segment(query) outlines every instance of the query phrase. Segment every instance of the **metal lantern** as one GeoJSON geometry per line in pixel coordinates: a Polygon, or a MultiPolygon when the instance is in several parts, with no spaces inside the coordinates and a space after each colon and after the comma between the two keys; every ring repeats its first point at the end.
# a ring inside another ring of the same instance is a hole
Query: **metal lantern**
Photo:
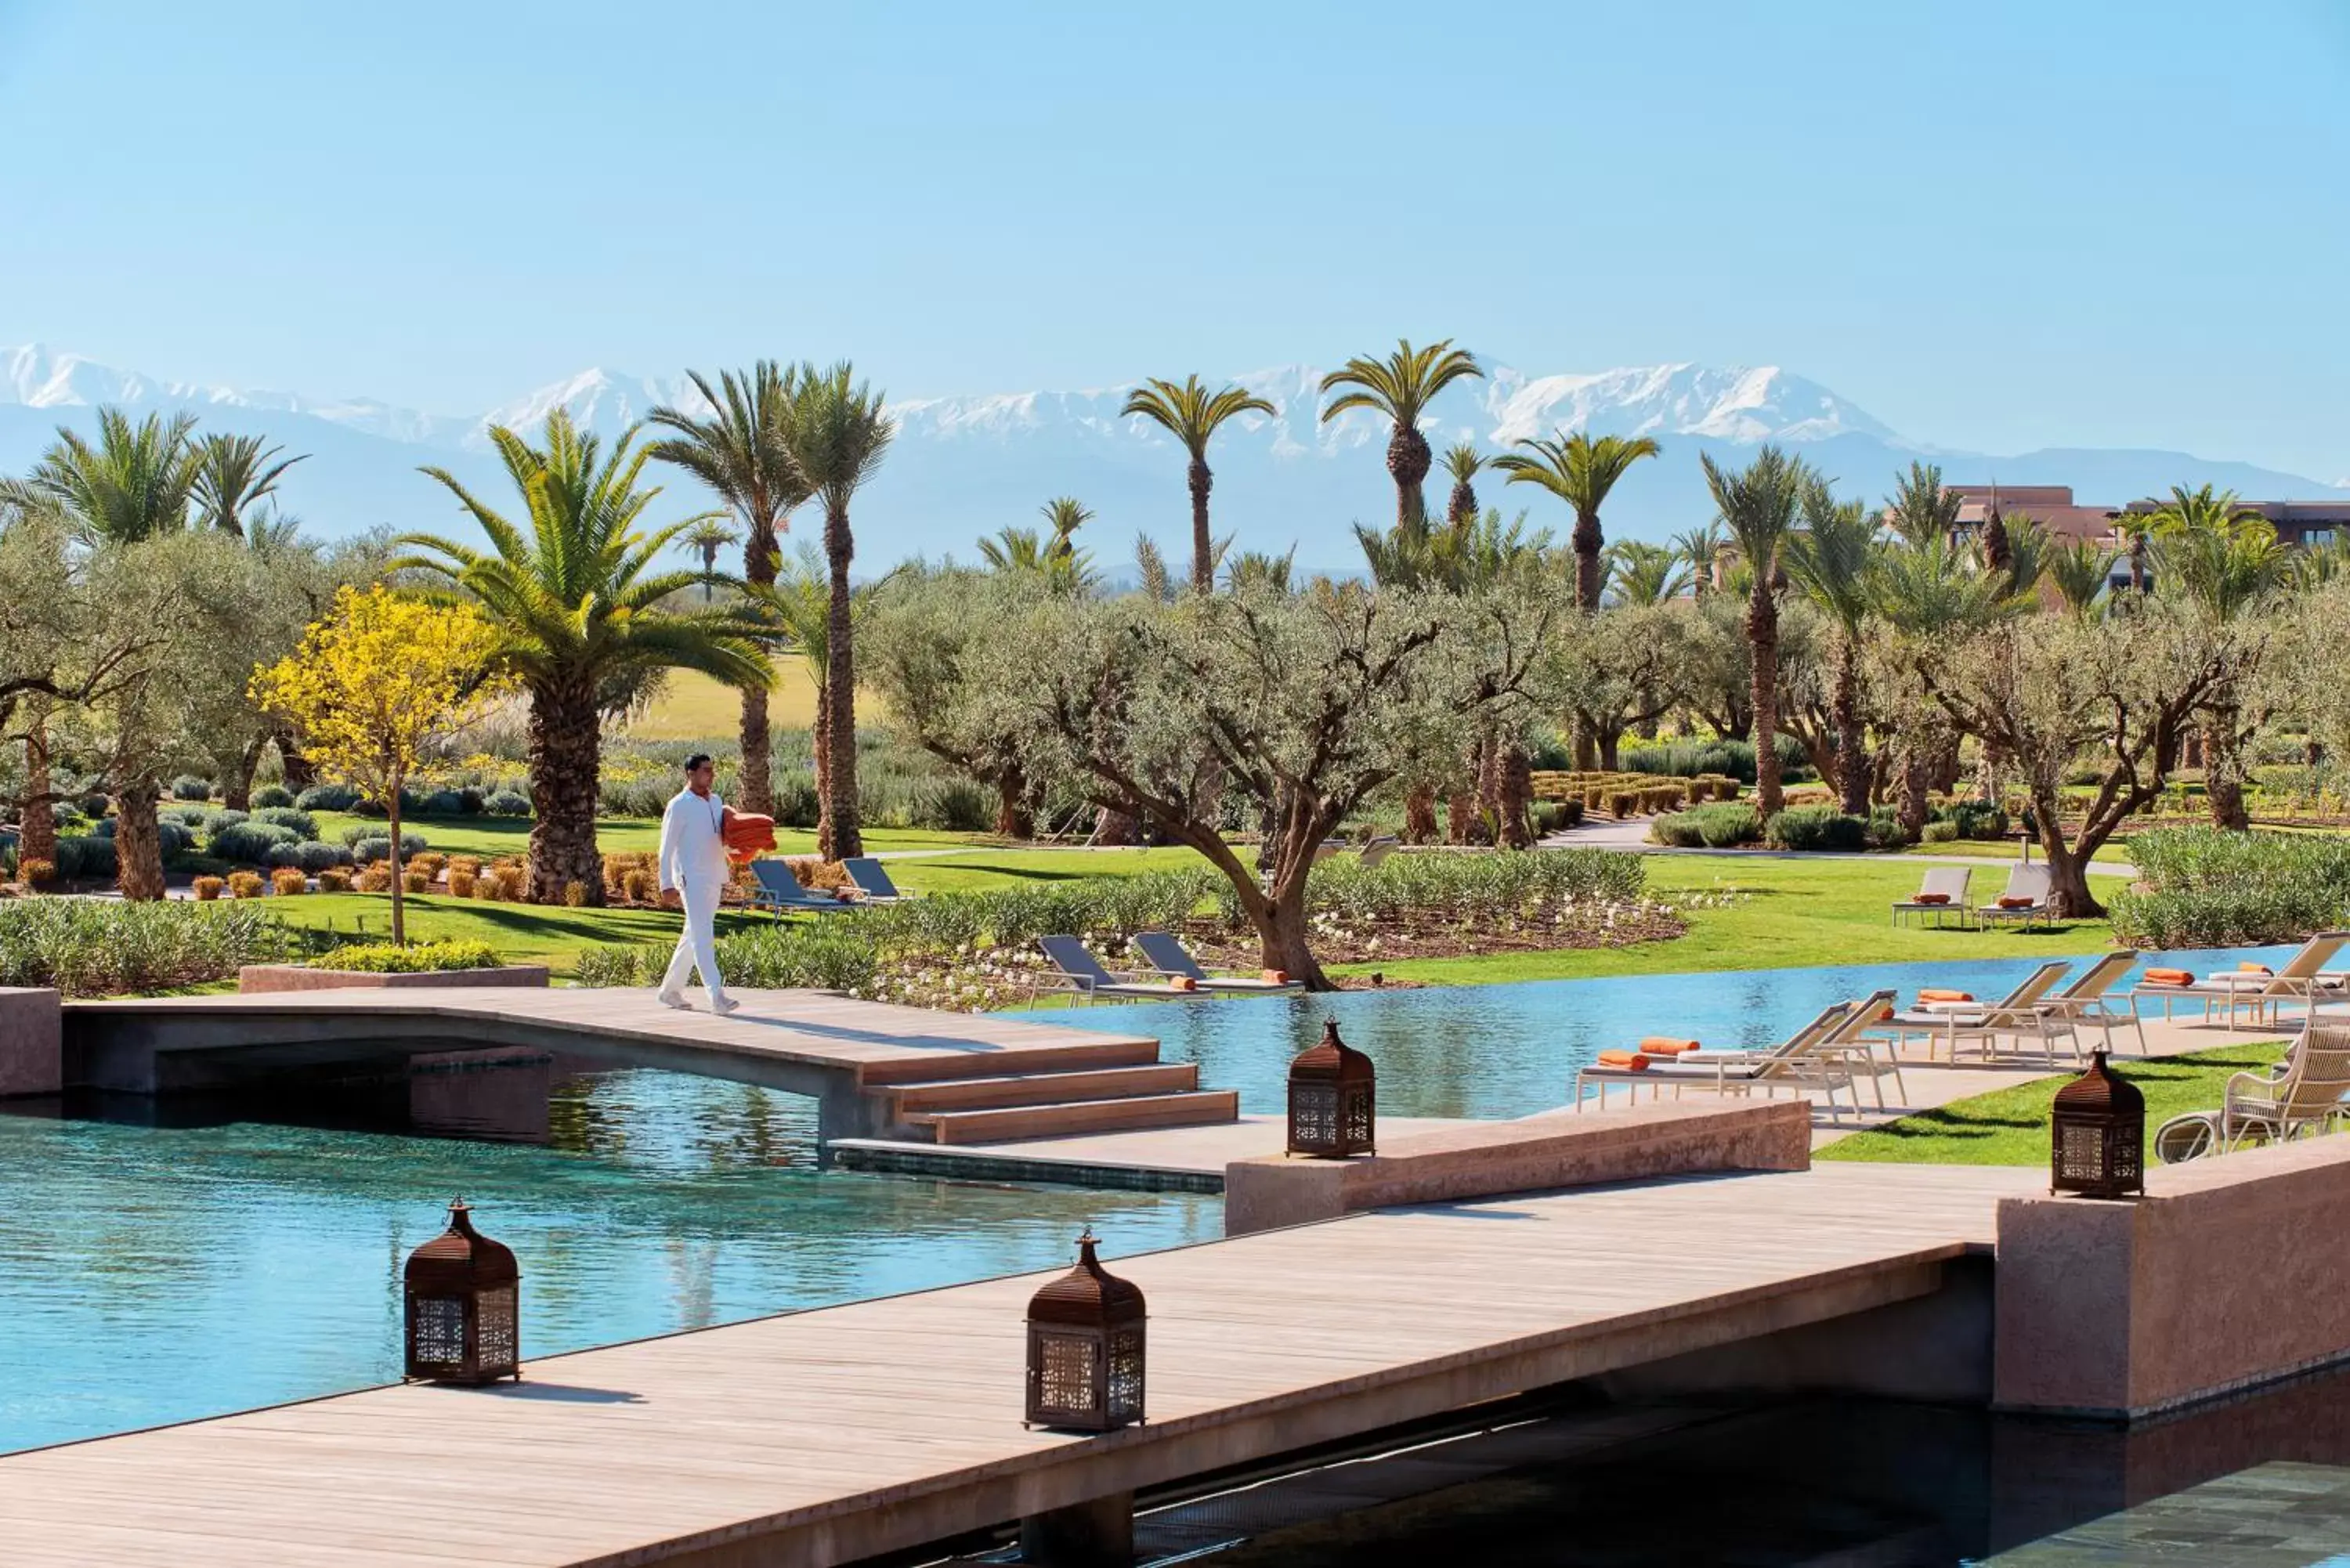
{"type": "Polygon", "coordinates": [[[2104,1199],[2126,1198],[2144,1191],[2145,1100],[2140,1090],[2107,1070],[2107,1051],[2099,1048],[2083,1075],[2057,1093],[2052,1113],[2051,1190],[2104,1199]]]}
{"type": "Polygon", "coordinates": [[[1146,1306],[1139,1288],[1106,1272],[1096,1255],[1097,1240],[1088,1230],[1078,1240],[1079,1258],[1071,1272],[1040,1290],[1031,1300],[1027,1319],[1027,1380],[1024,1425],[1095,1433],[1115,1430],[1144,1420],[1146,1306]]]}
{"type": "Polygon", "coordinates": [[[1346,1158],[1357,1153],[1375,1153],[1375,1071],[1370,1058],[1343,1044],[1334,1019],[1326,1020],[1321,1042],[1294,1058],[1289,1069],[1287,1154],[1346,1158]]]}
{"type": "Polygon", "coordinates": [[[513,1251],[473,1230],[468,1207],[461,1198],[451,1204],[449,1230],[414,1251],[405,1266],[405,1376],[407,1379],[478,1385],[510,1376],[519,1379],[518,1313],[518,1269],[513,1251]]]}

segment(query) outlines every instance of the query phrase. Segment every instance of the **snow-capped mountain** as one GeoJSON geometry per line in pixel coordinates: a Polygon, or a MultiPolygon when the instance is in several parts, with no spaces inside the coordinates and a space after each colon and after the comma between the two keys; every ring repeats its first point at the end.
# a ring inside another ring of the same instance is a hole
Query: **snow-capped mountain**
{"type": "MultiPolygon", "coordinates": [[[[1609,535],[1656,537],[1701,520],[1710,511],[1694,456],[1702,450],[1734,462],[1764,440],[1798,449],[1855,493],[1881,493],[1913,457],[1930,452],[1952,480],[2073,484],[2083,503],[2116,504],[2181,483],[2211,483],[2259,500],[2322,494],[2331,488],[2300,476],[2174,452],[2074,449],[1991,458],[1915,443],[1827,388],[1783,369],[1671,365],[1536,375],[1492,362],[1486,379],[1453,384],[1432,405],[1423,429],[1439,451],[1463,441],[1487,452],[1563,430],[1655,437],[1666,451],[1627,475],[1610,502],[1609,535]]],[[[445,491],[414,471],[421,463],[444,465],[490,500],[504,493],[485,434],[494,423],[532,432],[556,408],[609,440],[665,403],[700,412],[702,403],[684,376],[646,378],[593,368],[473,416],[438,415],[364,398],[331,399],[161,380],[36,346],[0,350],[0,472],[23,469],[62,423],[85,426],[101,404],[196,413],[202,428],[260,433],[309,457],[284,483],[285,504],[323,535],[451,524],[453,506],[445,491]]],[[[901,399],[889,405],[899,428],[885,466],[858,506],[860,561],[878,566],[911,554],[972,553],[976,536],[1030,522],[1047,497],[1074,493],[1097,511],[1092,543],[1104,562],[1126,560],[1138,532],[1187,551],[1189,515],[1182,452],[1158,427],[1119,414],[1131,383],[1096,389],[901,399]]],[[[1347,525],[1392,517],[1385,421],[1359,410],[1323,422],[1322,368],[1296,363],[1232,377],[1274,407],[1228,423],[1212,447],[1215,524],[1253,549],[1297,547],[1306,566],[1348,566],[1356,555],[1347,525]]],[[[1481,499],[1563,532],[1569,521],[1551,497],[1486,473],[1477,483],[1481,499]]],[[[681,508],[710,499],[681,474],[660,478],[681,508]]]]}

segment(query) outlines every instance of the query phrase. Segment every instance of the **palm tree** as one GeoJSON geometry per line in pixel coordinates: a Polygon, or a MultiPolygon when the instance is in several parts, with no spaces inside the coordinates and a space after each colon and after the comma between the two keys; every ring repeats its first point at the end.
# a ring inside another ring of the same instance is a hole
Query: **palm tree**
{"type": "Polygon", "coordinates": [[[1909,546],[1923,547],[1933,539],[1951,539],[1956,534],[1961,500],[1957,492],[1945,486],[1939,466],[1912,461],[1907,474],[1898,480],[1895,493],[1886,501],[1885,520],[1909,546]]]}
{"type": "Polygon", "coordinates": [[[1634,540],[1609,545],[1606,553],[1614,603],[1626,606],[1654,607],[1666,603],[1690,591],[1693,572],[1678,549],[1634,540]]]}
{"type": "Polygon", "coordinates": [[[1994,485],[1979,535],[1979,545],[1985,566],[1993,573],[2006,573],[2012,569],[2012,557],[2010,535],[1999,506],[1996,490],[1994,485]]]}
{"type": "Polygon", "coordinates": [[[1866,815],[1869,805],[1869,771],[1864,756],[1865,735],[1859,701],[1863,632],[1871,610],[1878,520],[1861,501],[1835,502],[1825,482],[1814,481],[1804,490],[1804,527],[1787,536],[1783,548],[1790,577],[1826,617],[1836,631],[1836,656],[1830,706],[1836,734],[1836,773],[1843,809],[1852,815],[1866,815]]]}
{"type": "MultiPolygon", "coordinates": [[[[2164,592],[2187,599],[2213,622],[2228,624],[2258,617],[2293,580],[2293,552],[2279,541],[2274,527],[2257,513],[2238,505],[2231,492],[2215,496],[2209,485],[2193,493],[2175,489],[2173,503],[2156,514],[2155,556],[2164,592]]],[[[2240,678],[2234,670],[2213,687],[2201,716],[2206,795],[2215,827],[2248,831],[2251,820],[2243,797],[2240,678]]]]}
{"type": "Polygon", "coordinates": [[[2091,617],[2109,585],[2112,572],[2118,557],[2116,552],[2090,540],[2054,545],[2048,555],[2044,574],[2071,614],[2083,619],[2091,617]]]}
{"type": "Polygon", "coordinates": [[[1051,593],[1061,596],[1087,595],[1099,586],[1099,576],[1091,566],[1090,552],[1075,546],[1074,535],[1096,514],[1075,498],[1064,496],[1051,500],[1040,510],[1053,530],[1047,537],[1032,529],[1003,527],[994,537],[980,539],[978,548],[991,568],[996,572],[1029,576],[1042,580],[1051,593]]]}
{"type": "Polygon", "coordinates": [[[2151,586],[2151,548],[2155,520],[2154,512],[2131,509],[2117,514],[2115,520],[2115,532],[2124,542],[2132,591],[2139,596],[2148,592],[2151,586]]]}
{"type": "Polygon", "coordinates": [[[1294,573],[1295,548],[1294,544],[1289,551],[1277,557],[1268,553],[1244,552],[1232,559],[1225,570],[1226,585],[1231,591],[1239,592],[1254,589],[1276,595],[1287,595],[1295,588],[1294,573]]]}
{"type": "Polygon", "coordinates": [[[1349,410],[1362,409],[1383,414],[1393,422],[1386,462],[1398,492],[1398,523],[1425,520],[1425,504],[1421,487],[1432,463],[1430,445],[1418,426],[1431,400],[1454,381],[1485,374],[1469,352],[1452,348],[1449,338],[1416,350],[1408,340],[1399,340],[1398,350],[1384,360],[1357,356],[1321,379],[1320,389],[1324,394],[1343,387],[1353,389],[1324,407],[1319,419],[1326,424],[1349,410]]]}
{"type": "Polygon", "coordinates": [[[1534,483],[1573,506],[1576,519],[1571,541],[1576,562],[1577,603],[1586,611],[1597,609],[1604,576],[1601,556],[1605,543],[1599,514],[1607,497],[1634,462],[1659,454],[1659,445],[1650,438],[1626,439],[1612,435],[1595,439],[1581,431],[1568,437],[1562,432],[1549,441],[1529,438],[1516,442],[1534,455],[1507,454],[1495,459],[1494,466],[1509,473],[1509,483],[1534,483]]]}
{"type": "MultiPolygon", "coordinates": [[[[743,579],[754,586],[774,584],[789,514],[808,499],[812,489],[795,460],[789,439],[799,372],[761,359],[747,373],[722,372],[716,389],[697,371],[688,377],[711,413],[700,419],[666,404],[650,411],[648,422],[672,434],[650,445],[648,455],[686,470],[718,495],[740,525],[744,549],[743,579]]],[[[741,753],[740,794],[746,811],[773,813],[772,746],[766,683],[752,683],[742,689],[739,735],[741,753]]],[[[714,564],[714,550],[705,553],[705,574],[714,564]]]]}
{"type": "Polygon", "coordinates": [[[1722,555],[1728,536],[1718,520],[1711,520],[1673,536],[1668,544],[1690,570],[1690,592],[1700,598],[1721,586],[1722,555]]]}
{"type": "Polygon", "coordinates": [[[1211,539],[1209,501],[1213,478],[1206,456],[1211,439],[1223,421],[1245,412],[1277,413],[1273,403],[1237,386],[1228,386],[1211,394],[1194,373],[1180,385],[1154,377],[1129,394],[1121,411],[1123,416],[1139,416],[1153,421],[1173,435],[1188,452],[1193,539],[1192,587],[1202,595],[1212,590],[1216,555],[1211,539]]]}
{"type": "Polygon", "coordinates": [[[519,680],[529,698],[529,771],[536,817],[530,838],[530,898],[559,903],[576,884],[589,903],[601,903],[603,883],[595,827],[599,780],[600,701],[608,682],[649,668],[691,668],[734,686],[772,680],[773,667],[753,638],[754,628],[732,611],[666,610],[661,602],[696,581],[691,571],[653,572],[652,565],[699,517],[641,533],[637,524],[660,491],[638,483],[649,452],[632,449],[636,430],[624,433],[608,455],[559,409],[546,420],[543,448],[494,425],[487,432],[527,511],[519,524],[493,510],[442,468],[421,470],[446,486],[489,538],[487,552],[434,535],[405,535],[399,542],[418,552],[393,564],[430,574],[442,590],[474,601],[502,633],[501,663],[519,680]]]}
{"type": "Polygon", "coordinates": [[[195,417],[182,412],[167,421],[153,413],[134,425],[120,408],[109,406],[98,410],[99,440],[94,445],[76,431],[60,426],[57,438],[26,480],[0,482],[0,490],[25,504],[45,504],[55,509],[87,542],[134,543],[186,527],[202,462],[191,438],[195,417]]]}
{"type": "MultiPolygon", "coordinates": [[[[822,556],[813,545],[800,546],[796,569],[781,572],[775,583],[745,586],[745,598],[752,610],[765,625],[767,637],[798,656],[810,680],[818,715],[827,710],[829,675],[829,577],[822,556]]],[[[861,626],[877,600],[901,568],[894,568],[881,578],[858,587],[852,597],[852,618],[861,626]]],[[[827,798],[829,757],[820,743],[814,750],[815,784],[819,803],[827,798]]]]}
{"type": "Polygon", "coordinates": [[[790,450],[799,470],[825,511],[824,545],[829,576],[827,698],[819,742],[828,751],[827,792],[818,829],[818,854],[828,862],[862,854],[858,814],[852,592],[848,574],[855,549],[848,509],[856,492],[879,471],[894,431],[881,395],[856,379],[850,363],[842,360],[827,371],[803,366],[790,424],[790,450]]]}
{"type": "Polygon", "coordinates": [[[194,497],[202,524],[244,536],[247,511],[276,492],[277,481],[292,465],[305,460],[307,454],[271,463],[283,447],[265,447],[261,437],[213,434],[203,437],[194,447],[199,464],[194,483],[194,497]]]}
{"type": "MultiPolygon", "coordinates": [[[[720,576],[716,568],[717,557],[723,549],[736,541],[738,535],[720,518],[712,516],[694,523],[680,535],[680,543],[687,549],[701,556],[704,603],[710,603],[714,596],[714,587],[720,576]]],[[[764,692],[760,705],[764,715],[764,692]]]]}
{"type": "Polygon", "coordinates": [[[1462,442],[1453,446],[1443,455],[1443,464],[1453,482],[1448,501],[1446,515],[1448,524],[1457,529],[1474,522],[1478,514],[1478,499],[1472,483],[1476,474],[1491,464],[1492,460],[1480,453],[1471,443],[1462,442]]]}
{"type": "Polygon", "coordinates": [[[1778,615],[1774,587],[1782,548],[1793,528],[1811,475],[1800,459],[1789,459],[1777,446],[1765,444],[1743,471],[1724,471],[1707,454],[1700,453],[1701,466],[1722,522],[1752,576],[1745,626],[1752,654],[1752,742],[1756,750],[1757,810],[1766,818],[1784,806],[1777,750],[1778,615]]]}

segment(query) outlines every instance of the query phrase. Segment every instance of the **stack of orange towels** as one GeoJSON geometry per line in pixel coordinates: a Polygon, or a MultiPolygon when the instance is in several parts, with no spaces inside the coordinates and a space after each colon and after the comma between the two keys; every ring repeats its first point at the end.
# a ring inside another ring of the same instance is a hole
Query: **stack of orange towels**
{"type": "Polygon", "coordinates": [[[1601,1051],[1596,1057],[1597,1065],[1632,1071],[1644,1071],[1658,1058],[1669,1060],[1700,1048],[1700,1043],[1693,1039],[1652,1036],[1643,1038],[1636,1050],[1612,1049],[1601,1051]]]}
{"type": "Polygon", "coordinates": [[[2185,986],[2194,983],[2194,978],[2190,971],[2174,968],[2150,968],[2145,971],[2143,978],[2146,983],[2170,986],[2185,986]]]}
{"type": "Polygon", "coordinates": [[[776,848],[773,816],[735,811],[730,807],[725,812],[722,834],[730,859],[737,864],[747,864],[760,854],[776,848]]]}

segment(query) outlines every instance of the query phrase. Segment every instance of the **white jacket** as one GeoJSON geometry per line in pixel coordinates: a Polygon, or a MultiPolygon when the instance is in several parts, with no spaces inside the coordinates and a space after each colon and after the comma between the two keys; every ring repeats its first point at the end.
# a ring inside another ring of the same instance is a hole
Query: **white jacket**
{"type": "Polygon", "coordinates": [[[706,888],[726,884],[732,875],[723,834],[724,805],[713,791],[709,796],[696,795],[690,788],[681,790],[668,803],[663,815],[658,861],[659,886],[664,892],[687,887],[706,888]]]}

